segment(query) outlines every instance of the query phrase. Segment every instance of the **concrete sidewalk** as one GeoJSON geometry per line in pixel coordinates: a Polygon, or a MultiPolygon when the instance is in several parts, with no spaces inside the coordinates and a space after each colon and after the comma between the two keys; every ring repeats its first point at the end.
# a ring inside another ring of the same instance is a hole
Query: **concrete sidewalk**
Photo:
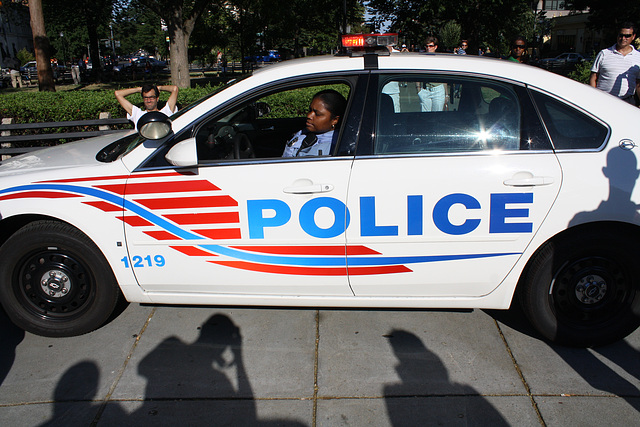
{"type": "Polygon", "coordinates": [[[118,318],[97,331],[80,337],[60,339],[43,338],[16,330],[0,312],[0,424],[5,426],[148,425],[200,425],[385,426],[470,425],[565,426],[640,425],[640,329],[620,343],[595,350],[569,349],[544,344],[516,314],[510,312],[276,309],[196,307],[154,307],[131,304],[118,318]]]}

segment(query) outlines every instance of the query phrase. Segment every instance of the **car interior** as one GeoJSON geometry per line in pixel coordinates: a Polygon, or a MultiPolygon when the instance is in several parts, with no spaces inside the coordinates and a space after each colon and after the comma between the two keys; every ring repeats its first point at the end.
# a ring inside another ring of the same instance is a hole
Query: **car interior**
{"type": "MultiPolygon", "coordinates": [[[[491,149],[518,150],[520,138],[520,110],[516,94],[508,88],[464,80],[459,81],[443,80],[417,81],[413,80],[397,80],[400,90],[400,102],[395,107],[390,94],[385,93],[384,86],[380,93],[378,115],[378,136],[375,146],[375,154],[403,154],[407,153],[473,151],[491,149]],[[443,107],[438,107],[426,112],[418,95],[419,87],[433,87],[438,85],[444,85],[449,102],[443,107]]],[[[387,85],[390,81],[384,81],[383,85],[387,85]]]]}
{"type": "Polygon", "coordinates": [[[331,88],[340,91],[348,100],[349,86],[345,84],[336,84],[332,85],[312,86],[290,89],[247,101],[225,113],[223,117],[216,116],[199,126],[195,134],[199,162],[204,163],[224,160],[254,158],[278,158],[282,156],[286,143],[295,133],[304,128],[308,109],[314,94],[326,88],[331,88]]]}

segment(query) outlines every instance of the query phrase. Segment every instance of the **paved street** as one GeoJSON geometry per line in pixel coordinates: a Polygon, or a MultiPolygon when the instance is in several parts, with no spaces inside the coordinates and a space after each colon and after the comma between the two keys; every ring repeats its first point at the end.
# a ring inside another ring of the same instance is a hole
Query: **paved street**
{"type": "Polygon", "coordinates": [[[566,426],[640,425],[640,329],[623,342],[595,350],[570,349],[550,346],[540,341],[516,313],[475,310],[461,311],[329,310],[196,307],[158,307],[130,304],[121,315],[100,330],[80,337],[61,339],[43,338],[16,330],[0,312],[0,424],[6,426],[218,425],[365,426],[471,425],[566,426]]]}

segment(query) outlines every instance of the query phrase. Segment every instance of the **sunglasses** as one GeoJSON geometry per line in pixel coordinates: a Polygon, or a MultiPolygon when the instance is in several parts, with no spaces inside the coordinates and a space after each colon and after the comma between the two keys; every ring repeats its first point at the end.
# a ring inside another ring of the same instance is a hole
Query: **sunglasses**
{"type": "Polygon", "coordinates": [[[516,49],[518,48],[525,49],[525,45],[522,45],[517,44],[513,45],[513,48],[516,49]]]}
{"type": "Polygon", "coordinates": [[[433,48],[436,46],[434,44],[430,44],[425,46],[428,48],[433,48]]]}
{"type": "Polygon", "coordinates": [[[621,38],[629,38],[633,37],[634,34],[633,33],[629,34],[625,34],[622,33],[618,34],[618,37],[621,38]]]}

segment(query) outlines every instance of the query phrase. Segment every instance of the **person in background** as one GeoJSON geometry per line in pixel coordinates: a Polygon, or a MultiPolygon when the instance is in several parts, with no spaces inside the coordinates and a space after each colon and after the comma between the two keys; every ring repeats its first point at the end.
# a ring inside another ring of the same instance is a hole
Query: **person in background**
{"type": "Polygon", "coordinates": [[[20,61],[16,58],[11,58],[6,61],[8,67],[10,71],[10,75],[13,88],[17,88],[18,87],[22,88],[23,86],[22,77],[20,71],[20,61]]]}
{"type": "Polygon", "coordinates": [[[437,51],[438,47],[438,39],[434,36],[427,36],[425,40],[425,44],[426,52],[429,53],[434,53],[437,51]]]}
{"type": "Polygon", "coordinates": [[[457,54],[462,55],[466,55],[467,53],[468,45],[468,41],[466,40],[462,40],[460,44],[460,47],[456,48],[454,52],[457,54]]]}
{"type": "Polygon", "coordinates": [[[609,93],[635,106],[635,93],[640,90],[640,52],[633,47],[633,42],[636,36],[636,30],[634,24],[625,22],[618,31],[617,43],[610,47],[599,52],[592,66],[589,84],[594,87],[609,93]]]}
{"type": "Polygon", "coordinates": [[[132,121],[137,130],[137,123],[141,116],[151,111],[158,111],[170,116],[177,112],[178,87],[174,85],[167,85],[159,86],[148,84],[141,87],[117,90],[115,92],[115,97],[127,113],[127,119],[132,121]],[[144,105],[144,110],[134,105],[126,99],[126,96],[139,92],[142,94],[144,105]],[[162,110],[158,108],[159,91],[165,91],[170,92],[169,98],[162,110]]]}
{"type": "MultiPolygon", "coordinates": [[[[421,112],[440,111],[444,111],[448,109],[447,85],[445,83],[433,82],[416,82],[417,94],[420,100],[421,108],[421,112]]],[[[426,53],[435,53],[438,48],[438,39],[433,36],[428,36],[425,40],[426,53]]]]}
{"type": "Polygon", "coordinates": [[[511,47],[511,51],[510,55],[507,60],[526,64],[528,61],[528,55],[526,41],[523,36],[519,36],[514,39],[511,47]]]}
{"type": "Polygon", "coordinates": [[[298,132],[287,142],[282,157],[319,156],[326,155],[330,155],[337,136],[334,132],[337,126],[338,126],[346,108],[347,101],[340,93],[334,90],[328,89],[316,93],[312,99],[307,116],[305,129],[298,132]]]}
{"type": "Polygon", "coordinates": [[[71,73],[74,84],[78,85],[79,84],[81,83],[80,69],[80,65],[78,63],[74,63],[71,67],[71,73]]]}

